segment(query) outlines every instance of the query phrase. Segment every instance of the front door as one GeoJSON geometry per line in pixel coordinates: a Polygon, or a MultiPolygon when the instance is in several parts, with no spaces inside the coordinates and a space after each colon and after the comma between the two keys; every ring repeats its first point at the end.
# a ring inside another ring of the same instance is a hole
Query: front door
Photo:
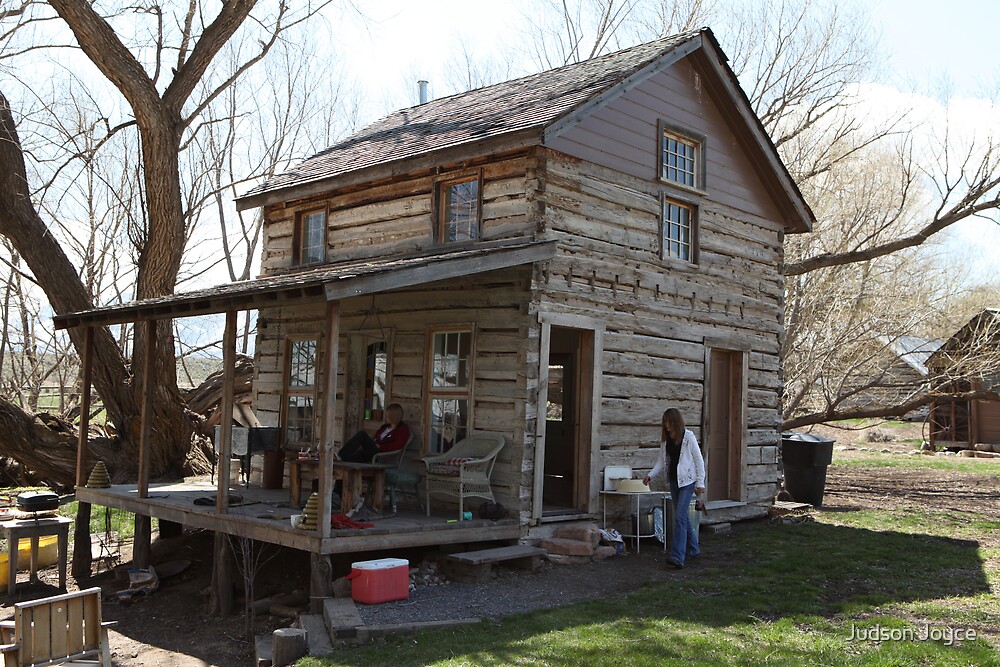
{"type": "Polygon", "coordinates": [[[738,351],[713,349],[709,356],[708,415],[705,449],[707,472],[707,500],[740,500],[740,473],[742,461],[743,405],[743,353],[738,351]]]}

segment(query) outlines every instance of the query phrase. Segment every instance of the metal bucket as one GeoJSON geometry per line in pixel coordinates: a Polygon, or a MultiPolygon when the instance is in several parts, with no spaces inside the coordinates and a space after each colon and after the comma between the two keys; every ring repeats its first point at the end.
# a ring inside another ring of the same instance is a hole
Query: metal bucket
{"type": "MultiPolygon", "coordinates": [[[[642,535],[653,535],[655,528],[654,509],[650,509],[649,511],[640,513],[638,520],[638,532],[642,535]]],[[[636,524],[636,514],[630,514],[630,527],[635,526],[636,524]]]]}

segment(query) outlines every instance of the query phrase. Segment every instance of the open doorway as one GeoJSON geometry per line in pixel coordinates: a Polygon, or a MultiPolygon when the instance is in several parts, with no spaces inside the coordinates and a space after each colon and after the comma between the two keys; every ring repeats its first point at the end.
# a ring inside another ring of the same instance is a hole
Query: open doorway
{"type": "Polygon", "coordinates": [[[593,356],[593,331],[552,326],[550,332],[547,371],[547,396],[545,409],[544,472],[542,488],[543,515],[549,516],[589,511],[590,477],[593,356]]]}
{"type": "Polygon", "coordinates": [[[741,480],[744,422],[745,418],[744,401],[745,373],[743,352],[723,349],[711,349],[709,356],[707,405],[708,411],[705,448],[707,473],[707,497],[708,501],[741,500],[741,480]]]}

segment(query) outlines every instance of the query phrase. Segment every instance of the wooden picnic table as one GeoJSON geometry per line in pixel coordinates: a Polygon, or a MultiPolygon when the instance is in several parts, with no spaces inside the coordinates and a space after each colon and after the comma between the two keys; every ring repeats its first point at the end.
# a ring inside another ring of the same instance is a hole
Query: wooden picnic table
{"type": "MultiPolygon", "coordinates": [[[[376,511],[381,512],[383,507],[383,498],[385,490],[385,472],[395,467],[394,464],[361,463],[337,461],[333,462],[333,479],[342,481],[340,512],[345,512],[357,505],[361,499],[363,483],[366,478],[371,481],[371,505],[376,511]]],[[[301,506],[302,473],[308,470],[315,477],[320,461],[313,459],[293,459],[290,463],[289,475],[290,479],[290,503],[296,506],[301,506]]]]}

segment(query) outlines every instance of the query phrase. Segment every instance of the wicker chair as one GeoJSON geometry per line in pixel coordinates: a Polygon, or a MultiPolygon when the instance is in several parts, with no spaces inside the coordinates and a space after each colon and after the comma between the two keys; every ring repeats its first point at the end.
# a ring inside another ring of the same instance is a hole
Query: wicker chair
{"type": "Polygon", "coordinates": [[[427,510],[427,515],[430,516],[430,498],[432,494],[456,498],[458,502],[458,516],[461,521],[464,510],[464,499],[471,497],[483,498],[490,501],[494,500],[490,480],[496,457],[505,445],[504,435],[489,433],[476,433],[455,444],[447,453],[423,459],[426,469],[425,477],[427,510]]]}

